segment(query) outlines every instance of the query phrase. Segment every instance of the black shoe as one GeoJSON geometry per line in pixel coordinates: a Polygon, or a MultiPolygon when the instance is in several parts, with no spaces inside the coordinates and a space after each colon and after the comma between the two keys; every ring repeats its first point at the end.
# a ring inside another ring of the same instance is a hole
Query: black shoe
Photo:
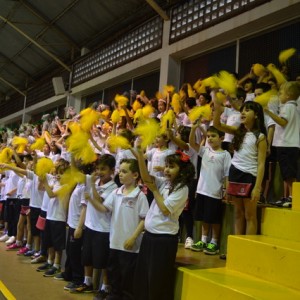
{"type": "Polygon", "coordinates": [[[219,257],[220,259],[225,260],[226,260],[226,254],[221,254],[219,257]]]}
{"type": "Polygon", "coordinates": [[[110,294],[104,291],[105,290],[101,290],[97,292],[93,299],[94,300],[105,300],[106,298],[106,297],[110,294]]]}
{"type": "Polygon", "coordinates": [[[282,197],[281,199],[275,202],[275,205],[278,207],[284,207],[284,204],[287,202],[291,202],[289,199],[289,198],[282,197]]]}
{"type": "Polygon", "coordinates": [[[71,291],[69,290],[75,289],[81,286],[82,284],[71,282],[67,284],[64,288],[64,290],[71,291]]]}
{"type": "Polygon", "coordinates": [[[70,292],[73,293],[92,293],[93,291],[93,286],[91,285],[87,285],[84,283],[82,284],[78,287],[74,289],[70,289],[70,292]]]}
{"type": "Polygon", "coordinates": [[[53,277],[57,274],[60,273],[60,269],[57,269],[57,268],[53,266],[42,275],[45,277],[53,277]]]}
{"type": "Polygon", "coordinates": [[[54,277],[55,280],[64,281],[69,281],[67,280],[66,279],[63,272],[56,274],[54,277]]]}
{"type": "Polygon", "coordinates": [[[36,271],[40,272],[44,272],[48,270],[53,266],[47,262],[46,263],[36,269],[36,271]]]}

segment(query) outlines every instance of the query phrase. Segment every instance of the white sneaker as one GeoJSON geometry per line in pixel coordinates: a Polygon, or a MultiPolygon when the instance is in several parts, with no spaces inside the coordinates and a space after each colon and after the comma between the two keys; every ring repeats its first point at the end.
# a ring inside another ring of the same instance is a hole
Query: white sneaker
{"type": "Polygon", "coordinates": [[[191,249],[191,247],[194,243],[193,239],[189,237],[188,236],[185,242],[185,247],[184,245],[185,249],[191,249]]]}
{"type": "Polygon", "coordinates": [[[6,242],[9,238],[10,237],[6,234],[2,235],[0,238],[0,242],[6,242]]]}
{"type": "Polygon", "coordinates": [[[10,236],[12,237],[8,237],[10,238],[4,242],[8,245],[13,244],[16,240],[14,236],[10,236]]]}

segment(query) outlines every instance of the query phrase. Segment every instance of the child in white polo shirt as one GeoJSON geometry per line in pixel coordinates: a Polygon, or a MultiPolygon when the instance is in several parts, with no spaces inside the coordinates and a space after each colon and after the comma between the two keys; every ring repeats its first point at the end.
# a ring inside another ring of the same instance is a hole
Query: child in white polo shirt
{"type": "Polygon", "coordinates": [[[120,168],[119,175],[120,181],[123,185],[108,196],[104,202],[101,209],[104,212],[112,212],[110,235],[110,255],[108,265],[108,277],[111,287],[111,294],[104,299],[131,299],[133,291],[133,278],[136,260],[138,255],[142,237],[141,233],[144,229],[144,220],[149,208],[147,198],[139,188],[137,184],[139,177],[139,171],[137,159],[123,159],[120,164],[120,168]]]}

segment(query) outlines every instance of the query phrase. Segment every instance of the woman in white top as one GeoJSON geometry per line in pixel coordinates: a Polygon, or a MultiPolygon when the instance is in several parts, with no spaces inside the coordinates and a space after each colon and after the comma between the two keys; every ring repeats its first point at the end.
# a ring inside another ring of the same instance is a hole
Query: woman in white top
{"type": "Polygon", "coordinates": [[[229,186],[232,181],[233,183],[252,184],[248,194],[242,196],[232,193],[230,194],[238,197],[233,197],[233,202],[235,206],[235,234],[257,234],[257,219],[256,212],[257,202],[260,198],[261,187],[264,174],[264,170],[267,148],[266,129],[264,123],[264,113],[261,105],[255,102],[246,101],[241,107],[241,124],[239,127],[226,125],[220,122],[221,108],[215,101],[214,125],[217,129],[234,135],[233,144],[234,151],[231,168],[229,174],[229,186]]]}

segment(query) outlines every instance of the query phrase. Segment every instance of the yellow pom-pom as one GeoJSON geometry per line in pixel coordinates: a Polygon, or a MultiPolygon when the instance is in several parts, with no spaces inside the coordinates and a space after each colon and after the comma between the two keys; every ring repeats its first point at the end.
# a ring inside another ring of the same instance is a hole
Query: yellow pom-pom
{"type": "Polygon", "coordinates": [[[128,98],[122,95],[118,95],[118,93],[115,97],[115,101],[118,103],[119,107],[121,107],[126,106],[129,100],[128,99],[128,98]]]}
{"type": "Polygon", "coordinates": [[[44,157],[43,157],[39,159],[38,160],[35,167],[35,173],[40,177],[44,177],[47,173],[51,173],[54,169],[54,164],[52,160],[48,158],[44,157]]]}
{"type": "Polygon", "coordinates": [[[152,105],[148,104],[146,105],[142,108],[143,117],[144,116],[145,118],[149,118],[154,112],[154,107],[152,105]]]}
{"type": "Polygon", "coordinates": [[[222,94],[224,93],[218,92],[217,91],[216,96],[218,103],[223,104],[225,104],[227,100],[226,95],[222,94]]]}
{"type": "Polygon", "coordinates": [[[140,120],[144,118],[143,112],[142,109],[138,109],[134,115],[134,123],[136,123],[140,120]]]}
{"type": "Polygon", "coordinates": [[[278,70],[274,64],[269,64],[267,67],[268,70],[272,73],[276,80],[279,86],[287,81],[284,75],[278,70]]]}
{"type": "Polygon", "coordinates": [[[141,98],[142,97],[145,97],[146,95],[144,90],[143,89],[140,93],[141,98]]]}
{"type": "Polygon", "coordinates": [[[11,161],[13,154],[13,150],[7,147],[3,149],[0,153],[0,163],[4,163],[8,164],[12,162],[11,161]]]}
{"type": "Polygon", "coordinates": [[[180,113],[182,111],[182,107],[180,99],[180,95],[178,93],[174,93],[172,97],[171,105],[173,108],[175,113],[180,113]]]}
{"type": "Polygon", "coordinates": [[[102,113],[102,115],[105,117],[103,118],[108,118],[111,112],[109,109],[105,109],[102,113]]]}
{"type": "Polygon", "coordinates": [[[165,85],[163,88],[163,93],[164,97],[168,97],[168,95],[172,94],[174,92],[175,88],[174,86],[170,85],[165,85]]]}
{"type": "Polygon", "coordinates": [[[46,142],[44,138],[37,138],[35,142],[30,146],[30,150],[34,151],[35,150],[43,150],[44,145],[45,147],[46,142]]]}
{"type": "Polygon", "coordinates": [[[157,100],[162,99],[164,98],[163,94],[159,91],[157,91],[155,95],[156,99],[159,99],[157,100]]]}
{"type": "Polygon", "coordinates": [[[270,90],[258,96],[254,99],[254,101],[259,103],[260,104],[262,105],[260,106],[266,107],[271,99],[271,98],[277,94],[277,92],[273,90],[270,90]]]}
{"type": "Polygon", "coordinates": [[[152,144],[159,133],[160,124],[155,120],[153,119],[148,119],[139,123],[137,127],[134,130],[134,135],[142,137],[141,138],[141,147],[144,149],[148,146],[152,144]]]}
{"type": "Polygon", "coordinates": [[[107,142],[109,148],[114,152],[119,148],[123,149],[127,149],[131,148],[131,146],[128,140],[124,137],[115,135],[112,135],[108,137],[107,142]]]}
{"type": "Polygon", "coordinates": [[[74,167],[70,167],[61,175],[60,182],[62,185],[67,184],[74,186],[79,183],[84,183],[85,181],[85,175],[76,168],[74,167]]]}
{"type": "Polygon", "coordinates": [[[80,120],[81,128],[85,131],[90,131],[93,125],[98,123],[101,117],[101,114],[95,110],[91,109],[92,108],[88,108],[80,112],[81,117],[80,120]]]}
{"type": "Polygon", "coordinates": [[[202,81],[200,80],[201,79],[197,80],[195,84],[193,86],[194,90],[196,90],[197,91],[200,87],[202,85],[202,81]]]}
{"type": "Polygon", "coordinates": [[[72,153],[75,159],[80,160],[81,160],[83,164],[87,164],[92,162],[96,160],[96,155],[92,147],[89,142],[89,139],[90,135],[86,132],[85,132],[81,130],[79,131],[71,134],[66,141],[66,144],[68,151],[72,153]]]}
{"type": "Polygon", "coordinates": [[[111,120],[113,123],[117,123],[119,122],[121,117],[119,111],[116,109],[115,109],[112,114],[111,116],[111,120]]]}
{"type": "Polygon", "coordinates": [[[279,61],[281,64],[285,64],[288,59],[296,53],[296,49],[294,48],[290,48],[285,50],[284,50],[280,52],[279,57],[279,61]]]}
{"type": "Polygon", "coordinates": [[[16,148],[17,153],[23,153],[27,144],[28,144],[28,140],[26,138],[20,137],[15,136],[12,141],[12,145],[17,147],[16,148]]]}
{"type": "Polygon", "coordinates": [[[79,123],[75,122],[70,122],[68,126],[68,127],[70,130],[72,134],[77,132],[81,131],[81,127],[79,123]]]}
{"type": "Polygon", "coordinates": [[[227,94],[231,95],[236,94],[237,86],[237,80],[234,75],[229,73],[229,72],[222,70],[224,71],[220,71],[218,75],[213,77],[218,87],[222,88],[227,94]]]}
{"type": "Polygon", "coordinates": [[[258,63],[257,63],[253,65],[253,73],[257,76],[259,77],[264,75],[265,71],[265,67],[262,65],[258,63]]]}
{"type": "Polygon", "coordinates": [[[136,99],[132,105],[132,109],[135,111],[137,111],[137,110],[142,108],[142,104],[137,100],[136,99]]]}
{"type": "Polygon", "coordinates": [[[219,87],[217,82],[216,81],[214,76],[211,76],[203,80],[202,81],[202,85],[206,87],[214,88],[218,88],[219,87]]]}
{"type": "Polygon", "coordinates": [[[189,112],[188,118],[192,121],[190,122],[194,122],[201,117],[202,117],[207,120],[210,120],[211,118],[211,113],[212,113],[210,105],[206,105],[202,106],[197,106],[191,109],[189,112]]]}
{"type": "Polygon", "coordinates": [[[160,133],[161,134],[167,133],[166,132],[167,129],[172,127],[175,121],[175,115],[173,111],[172,110],[168,110],[168,112],[162,116],[161,120],[160,121],[161,126],[160,133]]]}
{"type": "Polygon", "coordinates": [[[196,98],[196,94],[192,88],[190,84],[187,84],[188,88],[188,97],[191,98],[196,98]]]}

